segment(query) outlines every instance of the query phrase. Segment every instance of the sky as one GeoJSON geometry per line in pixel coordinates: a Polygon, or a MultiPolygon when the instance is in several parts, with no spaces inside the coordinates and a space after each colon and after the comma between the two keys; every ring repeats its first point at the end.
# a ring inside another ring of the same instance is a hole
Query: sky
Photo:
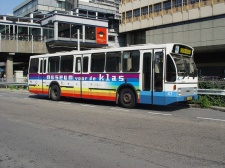
{"type": "Polygon", "coordinates": [[[13,8],[20,4],[21,3],[25,1],[26,0],[0,0],[0,14],[4,15],[5,14],[13,14],[13,8]]]}

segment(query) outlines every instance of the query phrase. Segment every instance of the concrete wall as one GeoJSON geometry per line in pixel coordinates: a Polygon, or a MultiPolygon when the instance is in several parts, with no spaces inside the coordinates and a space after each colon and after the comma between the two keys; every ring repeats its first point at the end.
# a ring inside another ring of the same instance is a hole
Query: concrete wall
{"type": "Polygon", "coordinates": [[[1,40],[0,43],[0,52],[4,52],[23,53],[32,53],[37,54],[42,53],[46,53],[46,46],[45,42],[29,41],[25,41],[9,40],[1,40]]]}
{"type": "Polygon", "coordinates": [[[180,25],[152,30],[146,31],[146,43],[166,43],[175,42],[184,43],[193,46],[193,47],[206,46],[218,45],[225,44],[225,18],[221,18],[219,19],[205,21],[180,25]]]}
{"type": "MultiPolygon", "coordinates": [[[[221,2],[217,2],[214,4],[211,3],[213,2],[208,0],[206,4],[202,3],[196,3],[193,5],[187,5],[183,7],[172,8],[171,10],[165,10],[158,12],[153,13],[145,16],[135,17],[128,19],[122,19],[119,28],[120,33],[142,29],[154,27],[169,24],[199,19],[225,14],[225,5],[224,0],[221,0],[221,2]]],[[[148,6],[147,5],[145,1],[147,0],[141,0],[141,2],[139,1],[134,1],[133,3],[121,4],[120,7],[120,13],[121,13],[132,10],[138,9],[144,6],[148,6]]],[[[155,1],[153,2],[149,0],[149,4],[156,4],[157,2],[155,1]]],[[[161,2],[161,0],[158,1],[161,2]]]]}

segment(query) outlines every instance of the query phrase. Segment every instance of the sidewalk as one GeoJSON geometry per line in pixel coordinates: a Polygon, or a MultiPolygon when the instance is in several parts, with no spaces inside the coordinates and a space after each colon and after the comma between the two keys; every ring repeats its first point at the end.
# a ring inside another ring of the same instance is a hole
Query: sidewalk
{"type": "MultiPolygon", "coordinates": [[[[216,110],[220,111],[225,112],[225,107],[214,106],[210,106],[210,109],[216,110]]],[[[200,108],[200,106],[196,104],[188,104],[189,107],[194,108],[200,108]]]]}

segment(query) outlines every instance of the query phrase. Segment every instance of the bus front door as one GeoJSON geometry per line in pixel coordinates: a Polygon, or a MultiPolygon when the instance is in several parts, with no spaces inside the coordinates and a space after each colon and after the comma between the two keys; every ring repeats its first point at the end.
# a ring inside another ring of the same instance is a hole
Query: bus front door
{"type": "Polygon", "coordinates": [[[164,63],[165,53],[165,49],[156,49],[154,50],[153,63],[152,82],[152,88],[153,100],[153,104],[158,105],[164,105],[165,103],[165,93],[163,91],[164,82],[163,78],[164,74],[164,63]]]}

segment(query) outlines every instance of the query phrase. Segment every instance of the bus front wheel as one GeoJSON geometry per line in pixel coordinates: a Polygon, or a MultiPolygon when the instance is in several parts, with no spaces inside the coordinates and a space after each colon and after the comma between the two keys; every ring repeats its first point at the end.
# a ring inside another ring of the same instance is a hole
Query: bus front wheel
{"type": "Polygon", "coordinates": [[[119,98],[120,105],[126,108],[131,108],[135,107],[136,103],[134,92],[130,89],[128,88],[124,88],[126,89],[122,89],[120,93],[119,98]]]}
{"type": "Polygon", "coordinates": [[[56,101],[60,100],[60,90],[58,86],[56,85],[54,85],[51,87],[50,94],[52,100],[56,101]]]}

